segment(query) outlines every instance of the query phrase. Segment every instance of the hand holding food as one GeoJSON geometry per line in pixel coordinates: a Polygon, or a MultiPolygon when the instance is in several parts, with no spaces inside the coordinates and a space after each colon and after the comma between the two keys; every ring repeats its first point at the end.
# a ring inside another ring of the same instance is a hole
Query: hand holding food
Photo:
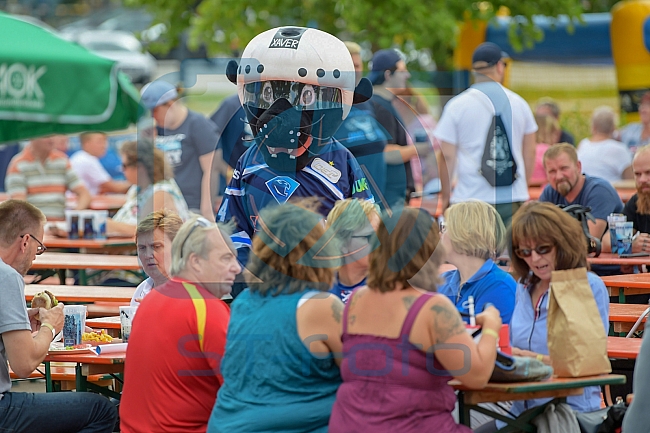
{"type": "MultiPolygon", "coordinates": [[[[48,310],[58,305],[58,301],[52,293],[46,290],[35,294],[32,300],[31,305],[32,308],[43,308],[48,310]]],[[[39,314],[35,314],[35,319],[40,321],[39,314]]]]}
{"type": "Polygon", "coordinates": [[[57,334],[63,329],[64,321],[63,303],[58,303],[57,306],[47,310],[44,308],[40,308],[39,311],[40,320],[41,324],[45,323],[49,324],[53,326],[55,331],[54,333],[57,334]]]}

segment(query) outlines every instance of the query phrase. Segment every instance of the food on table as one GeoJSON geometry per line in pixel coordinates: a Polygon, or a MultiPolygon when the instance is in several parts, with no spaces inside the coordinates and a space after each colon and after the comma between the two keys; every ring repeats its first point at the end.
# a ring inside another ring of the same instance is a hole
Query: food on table
{"type": "Polygon", "coordinates": [[[95,331],[87,333],[82,333],[82,341],[86,343],[89,342],[96,342],[109,343],[113,341],[113,337],[109,335],[105,329],[101,329],[99,332],[95,331]]]}

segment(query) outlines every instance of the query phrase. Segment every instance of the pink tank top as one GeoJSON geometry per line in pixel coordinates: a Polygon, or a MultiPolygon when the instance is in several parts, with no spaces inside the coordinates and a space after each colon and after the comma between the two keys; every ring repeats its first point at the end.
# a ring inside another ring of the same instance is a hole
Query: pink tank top
{"type": "Polygon", "coordinates": [[[399,337],[393,338],[363,334],[349,334],[347,330],[349,302],[345,305],[342,337],[344,356],[341,366],[342,384],[338,390],[329,425],[329,432],[356,432],[365,431],[395,433],[434,431],[444,433],[471,432],[470,428],[456,424],[451,414],[457,399],[453,390],[447,383],[452,378],[436,359],[431,350],[425,351],[408,341],[414,321],[422,307],[435,293],[423,294],[413,303],[402,326],[399,337]]]}

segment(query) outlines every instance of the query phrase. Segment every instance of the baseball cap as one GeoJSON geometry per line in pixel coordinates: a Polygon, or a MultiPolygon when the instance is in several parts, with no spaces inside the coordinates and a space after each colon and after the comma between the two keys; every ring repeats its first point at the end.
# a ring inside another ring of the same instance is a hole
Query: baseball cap
{"type": "Polygon", "coordinates": [[[479,45],[475,50],[472,57],[472,69],[481,69],[493,66],[499,62],[502,58],[509,58],[509,55],[496,44],[490,42],[486,42],[479,45]]]}
{"type": "Polygon", "coordinates": [[[376,80],[384,75],[384,71],[394,69],[399,61],[403,60],[399,53],[394,49],[384,49],[376,52],[371,60],[370,65],[371,70],[367,77],[371,82],[372,84],[376,84],[376,80]]]}
{"type": "Polygon", "coordinates": [[[158,106],[166,103],[178,97],[178,93],[175,86],[172,84],[162,80],[156,80],[158,81],[151,82],[145,85],[141,90],[141,101],[146,108],[150,110],[158,106]]]}

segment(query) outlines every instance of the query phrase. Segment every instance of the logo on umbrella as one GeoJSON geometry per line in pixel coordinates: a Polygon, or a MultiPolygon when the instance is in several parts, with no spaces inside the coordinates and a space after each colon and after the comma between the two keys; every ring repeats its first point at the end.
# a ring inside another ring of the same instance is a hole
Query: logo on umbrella
{"type": "Polygon", "coordinates": [[[37,69],[34,65],[27,66],[21,63],[16,63],[10,64],[4,63],[0,65],[0,106],[9,107],[9,106],[18,107],[43,109],[44,103],[44,94],[38,83],[38,79],[46,73],[47,69],[44,65],[37,69]]]}

